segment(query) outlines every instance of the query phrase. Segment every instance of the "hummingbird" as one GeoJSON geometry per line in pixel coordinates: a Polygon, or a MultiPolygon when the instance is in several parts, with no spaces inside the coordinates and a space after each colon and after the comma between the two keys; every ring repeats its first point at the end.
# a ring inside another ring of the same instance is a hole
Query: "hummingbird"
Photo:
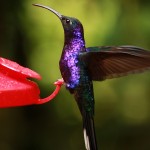
{"type": "Polygon", "coordinates": [[[96,150],[98,149],[97,145],[95,129],[94,124],[94,106],[95,104],[93,88],[93,81],[102,81],[106,79],[110,79],[119,77],[134,73],[142,72],[146,70],[150,69],[150,51],[144,49],[139,47],[133,46],[104,46],[86,47],[84,37],[84,30],[82,25],[80,21],[73,17],[64,16],[55,10],[49,7],[39,4],[32,4],[35,6],[41,7],[47,9],[56,15],[59,19],[62,24],[64,31],[64,44],[59,64],[60,71],[65,84],[66,88],[74,97],[76,101],[80,111],[82,117],[83,123],[83,130],[85,145],[86,150],[96,150]]]}

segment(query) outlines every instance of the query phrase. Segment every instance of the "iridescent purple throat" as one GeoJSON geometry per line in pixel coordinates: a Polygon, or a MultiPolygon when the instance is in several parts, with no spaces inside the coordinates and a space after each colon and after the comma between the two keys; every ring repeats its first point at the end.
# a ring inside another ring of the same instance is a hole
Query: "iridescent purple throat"
{"type": "Polygon", "coordinates": [[[74,36],[68,40],[65,39],[65,46],[64,46],[60,62],[60,68],[62,75],[63,78],[66,84],[66,87],[69,88],[73,89],[77,86],[78,86],[80,81],[81,75],[80,75],[79,58],[79,53],[85,51],[85,43],[82,32],[81,32],[77,30],[75,31],[74,32],[74,36]]]}

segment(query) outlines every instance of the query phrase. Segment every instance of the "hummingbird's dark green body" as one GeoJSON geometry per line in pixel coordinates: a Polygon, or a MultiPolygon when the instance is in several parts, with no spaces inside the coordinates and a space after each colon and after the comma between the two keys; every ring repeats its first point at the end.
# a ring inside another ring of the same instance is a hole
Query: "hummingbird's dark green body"
{"type": "Polygon", "coordinates": [[[35,4],[37,6],[45,8],[51,11],[58,16],[63,25],[65,38],[64,45],[61,57],[59,64],[61,73],[67,89],[73,94],[80,110],[82,116],[83,122],[83,129],[86,148],[88,150],[98,150],[97,146],[95,133],[93,115],[94,117],[94,99],[93,86],[92,81],[101,81],[110,78],[118,77],[126,75],[130,73],[134,73],[144,71],[142,70],[150,69],[150,52],[137,47],[132,46],[128,46],[112,47],[108,46],[100,47],[92,47],[86,48],[84,38],[84,34],[83,27],[79,20],[75,18],[64,16],[60,14],[54,10],[46,6],[35,4]]]}

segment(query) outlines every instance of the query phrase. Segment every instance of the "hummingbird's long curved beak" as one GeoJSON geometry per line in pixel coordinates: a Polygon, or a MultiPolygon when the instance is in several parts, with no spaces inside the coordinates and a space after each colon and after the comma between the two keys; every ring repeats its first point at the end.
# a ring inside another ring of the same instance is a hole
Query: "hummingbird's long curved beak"
{"type": "Polygon", "coordinates": [[[53,9],[49,7],[39,4],[32,4],[35,6],[41,7],[47,9],[52,12],[60,18],[58,19],[62,19],[62,15],[53,9]]]}

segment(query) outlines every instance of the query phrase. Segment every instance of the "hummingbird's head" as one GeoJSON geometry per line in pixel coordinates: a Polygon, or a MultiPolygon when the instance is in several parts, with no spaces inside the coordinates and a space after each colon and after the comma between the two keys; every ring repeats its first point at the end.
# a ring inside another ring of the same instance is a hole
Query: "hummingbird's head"
{"type": "Polygon", "coordinates": [[[60,20],[64,29],[64,32],[67,34],[74,34],[78,36],[78,34],[83,33],[83,27],[81,23],[78,19],[72,17],[68,17],[60,14],[60,13],[49,7],[43,5],[37,4],[32,4],[35,6],[41,7],[47,9],[56,15],[60,20]]]}
{"type": "Polygon", "coordinates": [[[81,22],[77,19],[72,17],[62,16],[61,20],[64,30],[69,31],[73,31],[77,29],[81,29],[82,31],[83,28],[81,22]]]}

